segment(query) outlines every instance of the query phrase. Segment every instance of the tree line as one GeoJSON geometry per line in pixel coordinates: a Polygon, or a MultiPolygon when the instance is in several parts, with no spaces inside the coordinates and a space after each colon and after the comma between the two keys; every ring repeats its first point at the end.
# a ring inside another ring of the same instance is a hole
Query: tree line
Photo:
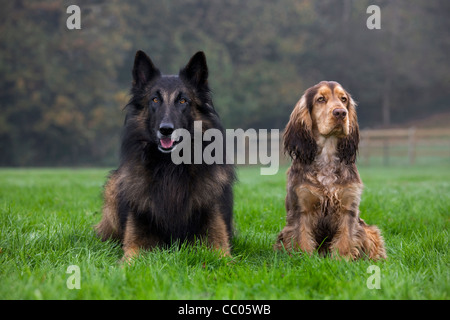
{"type": "Polygon", "coordinates": [[[77,1],[49,0],[17,0],[3,3],[0,18],[0,166],[17,166],[114,165],[117,161],[120,132],[124,116],[123,108],[128,101],[134,52],[144,50],[163,73],[175,74],[196,51],[203,50],[207,57],[215,106],[227,128],[284,128],[293,107],[305,89],[322,80],[334,80],[340,82],[358,102],[359,121],[362,127],[386,127],[449,110],[450,69],[447,54],[450,50],[450,2],[445,0],[395,0],[341,0],[284,0],[280,1],[236,0],[221,1],[195,0],[136,1],[126,2],[117,0],[77,1]],[[81,30],[68,30],[66,8],[73,3],[81,8],[81,30]],[[367,29],[368,5],[379,5],[381,13],[381,29],[367,29]]]}

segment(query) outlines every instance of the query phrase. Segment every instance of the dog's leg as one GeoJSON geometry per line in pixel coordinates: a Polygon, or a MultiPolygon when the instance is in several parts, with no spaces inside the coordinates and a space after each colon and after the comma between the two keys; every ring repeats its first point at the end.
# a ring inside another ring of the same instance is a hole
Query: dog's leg
{"type": "Polygon", "coordinates": [[[373,260],[386,259],[387,257],[384,244],[384,241],[380,231],[377,226],[370,226],[365,223],[362,219],[359,219],[359,223],[363,228],[365,232],[366,237],[363,243],[363,251],[367,254],[369,258],[373,260]]]}
{"type": "Polygon", "coordinates": [[[142,249],[146,250],[151,249],[158,245],[158,238],[148,233],[148,230],[145,230],[136,220],[136,218],[133,213],[128,214],[128,215],[124,233],[123,247],[124,255],[121,262],[130,262],[139,254],[142,249]]]}
{"type": "Polygon", "coordinates": [[[331,246],[332,256],[337,258],[337,257],[342,256],[346,258],[355,259],[363,257],[365,253],[368,257],[368,258],[373,260],[386,259],[386,254],[383,239],[378,228],[375,226],[369,226],[361,219],[355,216],[356,214],[347,212],[347,213],[341,215],[340,222],[337,233],[333,239],[331,246]]]}
{"type": "Polygon", "coordinates": [[[312,222],[311,215],[314,213],[301,213],[300,218],[299,233],[297,238],[298,242],[299,249],[307,253],[312,254],[317,247],[317,243],[313,237],[312,226],[312,222]]]}
{"type": "Polygon", "coordinates": [[[311,254],[316,249],[318,245],[313,235],[313,230],[317,212],[316,205],[319,200],[315,194],[311,191],[309,187],[300,185],[298,188],[288,188],[288,193],[285,202],[287,214],[286,219],[286,225],[280,233],[278,237],[275,249],[281,249],[283,245],[286,250],[300,250],[311,254]]]}
{"type": "Polygon", "coordinates": [[[294,230],[299,229],[297,228],[292,227],[294,226],[286,225],[279,234],[277,238],[276,242],[274,245],[274,250],[282,250],[284,247],[287,251],[291,251],[294,248],[297,241],[294,230]]]}
{"type": "Polygon", "coordinates": [[[299,212],[296,219],[295,214],[290,216],[293,221],[299,221],[297,236],[297,244],[302,251],[311,254],[317,249],[318,245],[314,237],[314,229],[316,228],[318,215],[317,208],[317,204],[321,201],[316,195],[315,190],[309,186],[301,186],[296,189],[298,207],[297,209],[299,212]]]}
{"type": "Polygon", "coordinates": [[[215,250],[219,250],[222,256],[231,256],[230,249],[230,239],[231,235],[229,235],[227,227],[224,218],[220,212],[214,212],[211,216],[207,226],[207,241],[215,250]]]}
{"type": "Polygon", "coordinates": [[[359,215],[359,206],[362,189],[362,185],[359,183],[352,183],[341,189],[341,193],[337,196],[340,200],[339,205],[336,205],[337,210],[334,214],[334,224],[336,227],[336,233],[334,236],[330,246],[331,256],[337,258],[340,256],[350,259],[356,259],[360,257],[362,253],[362,248],[361,244],[358,240],[362,230],[358,223],[359,215]]]}
{"type": "Polygon", "coordinates": [[[284,247],[287,251],[296,250],[300,250],[310,254],[317,248],[317,244],[315,240],[312,235],[312,222],[310,218],[307,213],[302,213],[299,218],[295,221],[288,219],[287,224],[283,229],[278,236],[276,244],[274,246],[274,250],[280,250],[284,247]]]}
{"type": "Polygon", "coordinates": [[[101,221],[94,227],[98,236],[104,241],[110,239],[119,240],[121,231],[119,220],[118,206],[117,199],[117,174],[115,171],[110,177],[105,186],[104,197],[104,203],[102,217],[101,221]]]}
{"type": "Polygon", "coordinates": [[[355,245],[352,236],[353,231],[355,218],[354,214],[350,213],[335,213],[339,216],[338,220],[338,226],[336,234],[334,236],[330,246],[330,250],[333,258],[343,257],[347,259],[356,259],[360,254],[358,249],[355,245]]]}

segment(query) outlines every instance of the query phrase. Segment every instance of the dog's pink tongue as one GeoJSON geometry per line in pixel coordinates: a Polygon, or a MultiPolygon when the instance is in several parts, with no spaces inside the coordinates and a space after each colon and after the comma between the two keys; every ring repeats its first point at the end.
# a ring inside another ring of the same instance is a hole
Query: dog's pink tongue
{"type": "Polygon", "coordinates": [[[163,148],[168,149],[172,147],[174,141],[169,138],[162,138],[164,139],[160,139],[160,142],[163,148]]]}

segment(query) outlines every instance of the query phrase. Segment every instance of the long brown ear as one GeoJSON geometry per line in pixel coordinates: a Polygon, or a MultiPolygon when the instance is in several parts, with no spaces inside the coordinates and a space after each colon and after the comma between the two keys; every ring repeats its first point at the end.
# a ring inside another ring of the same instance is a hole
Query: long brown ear
{"type": "Polygon", "coordinates": [[[306,92],[297,103],[292,112],[288,123],[283,134],[284,146],[284,151],[289,154],[292,159],[297,159],[303,164],[309,164],[313,162],[317,152],[317,145],[312,132],[312,121],[307,101],[306,92]]]}
{"type": "Polygon", "coordinates": [[[348,105],[349,127],[349,135],[346,137],[339,140],[337,148],[339,157],[341,161],[344,161],[348,164],[355,163],[357,155],[359,142],[360,140],[359,129],[356,111],[356,103],[348,93],[349,101],[348,105]]]}

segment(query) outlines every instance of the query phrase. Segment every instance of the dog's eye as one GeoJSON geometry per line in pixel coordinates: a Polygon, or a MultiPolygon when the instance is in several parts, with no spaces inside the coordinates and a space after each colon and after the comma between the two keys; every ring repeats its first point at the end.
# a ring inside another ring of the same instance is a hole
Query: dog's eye
{"type": "Polygon", "coordinates": [[[347,103],[347,98],[346,97],[342,97],[341,100],[341,101],[345,103],[346,101],[347,103]]]}
{"type": "Polygon", "coordinates": [[[185,104],[187,102],[186,99],[183,98],[179,100],[180,105],[181,104],[185,104]]]}
{"type": "Polygon", "coordinates": [[[156,97],[155,96],[152,100],[154,103],[158,103],[159,101],[160,100],[156,97]]]}
{"type": "Polygon", "coordinates": [[[324,102],[325,100],[323,96],[320,97],[316,100],[319,102],[324,102]]]}

